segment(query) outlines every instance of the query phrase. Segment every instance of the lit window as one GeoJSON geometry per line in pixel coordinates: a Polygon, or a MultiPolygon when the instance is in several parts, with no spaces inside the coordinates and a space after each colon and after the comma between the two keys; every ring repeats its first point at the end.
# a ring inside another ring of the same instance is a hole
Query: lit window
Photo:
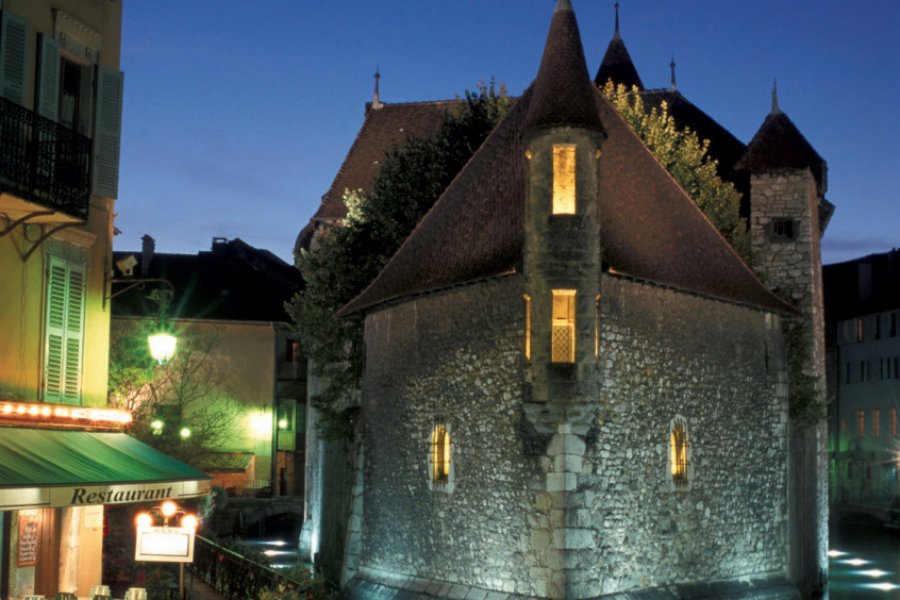
{"type": "Polygon", "coordinates": [[[576,210],[576,145],[553,145],[553,185],[552,214],[575,214],[576,210]]]}
{"type": "Polygon", "coordinates": [[[575,363],[575,298],[576,290],[552,290],[552,318],[551,363],[575,363]]]}
{"type": "Polygon", "coordinates": [[[525,306],[525,324],[524,347],[525,356],[526,360],[531,360],[531,298],[529,294],[524,294],[525,306]]]}
{"type": "Polygon", "coordinates": [[[681,488],[686,488],[688,483],[688,442],[685,421],[677,417],[673,422],[670,433],[670,445],[669,452],[670,466],[672,482],[676,489],[681,488]]]}
{"type": "Polygon", "coordinates": [[[599,358],[599,340],[600,329],[599,325],[600,321],[600,304],[601,296],[598,294],[595,299],[595,316],[594,339],[594,354],[595,358],[599,358]]]}
{"type": "Polygon", "coordinates": [[[450,479],[451,447],[450,436],[446,428],[443,424],[437,424],[434,428],[432,435],[431,450],[432,482],[435,484],[448,484],[450,479]]]}
{"type": "Polygon", "coordinates": [[[891,436],[896,437],[898,432],[897,413],[897,409],[892,407],[890,414],[890,420],[891,436]]]}
{"type": "Polygon", "coordinates": [[[856,319],[856,341],[861,343],[864,339],[864,324],[863,319],[856,319]]]}
{"type": "Polygon", "coordinates": [[[857,436],[861,437],[865,436],[865,410],[861,410],[857,412],[857,436]]]}
{"type": "Polygon", "coordinates": [[[872,414],[872,433],[873,437],[880,437],[880,410],[875,409],[872,414]]]}

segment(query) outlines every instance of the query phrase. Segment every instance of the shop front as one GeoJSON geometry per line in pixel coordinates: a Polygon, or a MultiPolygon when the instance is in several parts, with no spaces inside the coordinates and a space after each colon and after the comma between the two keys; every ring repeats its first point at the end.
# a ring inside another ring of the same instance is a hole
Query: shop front
{"type": "Polygon", "coordinates": [[[102,583],[102,561],[104,526],[104,506],[149,502],[157,503],[167,499],[178,501],[204,495],[209,491],[209,476],[164,454],[121,432],[0,426],[0,582],[0,598],[21,598],[35,593],[52,599],[58,592],[70,592],[79,597],[87,597],[90,589],[102,583]]]}

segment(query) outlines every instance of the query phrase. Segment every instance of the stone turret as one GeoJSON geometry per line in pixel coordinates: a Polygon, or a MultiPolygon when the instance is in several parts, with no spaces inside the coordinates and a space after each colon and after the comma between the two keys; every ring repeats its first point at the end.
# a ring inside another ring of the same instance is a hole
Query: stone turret
{"type": "Polygon", "coordinates": [[[568,0],[558,0],[524,124],[526,175],[524,269],[529,347],[526,352],[531,393],[525,410],[537,431],[553,436],[546,451],[544,489],[536,495],[536,511],[547,516],[547,528],[539,528],[533,537],[540,564],[547,564],[545,596],[553,598],[577,597],[571,575],[578,565],[578,549],[584,548],[586,532],[569,528],[568,506],[572,504],[585,450],[584,438],[599,392],[596,371],[596,325],[601,269],[600,234],[597,209],[599,148],[604,138],[595,91],[589,77],[575,15],[568,0]]]}
{"type": "Polygon", "coordinates": [[[825,355],[823,301],[820,239],[832,207],[824,197],[827,186],[827,165],[778,105],[777,92],[773,89],[772,109],[735,168],[750,173],[750,226],[755,253],[759,258],[758,274],[774,290],[801,311],[802,316],[783,321],[788,364],[787,382],[791,408],[788,475],[789,485],[789,574],[794,584],[806,595],[822,586],[827,572],[827,479],[824,363],[825,355]],[[803,365],[791,371],[791,363],[803,365]]]}

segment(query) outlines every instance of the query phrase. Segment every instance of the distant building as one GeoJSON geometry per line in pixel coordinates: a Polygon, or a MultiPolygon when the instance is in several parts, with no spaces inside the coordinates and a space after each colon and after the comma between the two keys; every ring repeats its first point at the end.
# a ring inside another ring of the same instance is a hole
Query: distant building
{"type": "Polygon", "coordinates": [[[828,378],[832,420],[831,425],[832,455],[831,467],[832,501],[838,504],[872,509],[889,518],[888,510],[892,501],[900,492],[898,469],[900,462],[900,431],[897,426],[900,407],[900,249],[824,266],[825,304],[829,347],[828,378]]]}
{"type": "MultiPolygon", "coordinates": [[[[217,381],[208,383],[216,386],[217,400],[222,402],[222,410],[238,410],[233,429],[222,441],[217,454],[200,466],[213,477],[213,483],[239,494],[267,493],[302,496],[303,492],[303,462],[306,365],[296,336],[291,333],[284,305],[302,285],[301,277],[295,269],[270,252],[252,247],[239,239],[214,238],[211,249],[195,255],[156,253],[153,239],[145,235],[143,249],[135,254],[134,279],[166,280],[174,286],[174,298],[168,316],[181,336],[204,336],[211,340],[210,356],[217,381]]],[[[149,288],[136,287],[112,299],[112,333],[114,337],[135,320],[157,317],[158,306],[147,299],[149,288]]],[[[132,253],[115,252],[116,262],[126,258],[132,253]]],[[[118,277],[124,283],[130,278],[120,273],[118,277]]]]}
{"type": "Polygon", "coordinates": [[[131,415],[107,408],[110,271],[114,208],[117,193],[123,75],[119,70],[122,2],[114,0],[4,0],[0,12],[0,322],[0,598],[22,598],[36,593],[51,599],[60,591],[87,597],[92,587],[101,584],[105,505],[197,496],[208,490],[207,476],[129,437],[122,431],[131,415]]]}
{"type": "MultiPolygon", "coordinates": [[[[443,597],[634,598],[689,595],[790,598],[812,594],[823,584],[827,565],[827,480],[824,425],[810,424],[789,409],[795,381],[806,375],[815,405],[824,406],[824,355],[820,239],[834,207],[826,200],[827,170],[823,160],[773,99],[772,111],[746,146],[682,96],[673,85],[665,90],[645,90],[616,27],[595,79],[590,79],[571,2],[558,0],[537,76],[376,278],[337,315],[365,315],[365,363],[349,513],[342,521],[334,491],[342,475],[323,467],[332,457],[312,457],[305,539],[317,560],[343,562],[342,582],[349,597],[443,597]],[[760,261],[755,271],[746,265],[597,89],[608,81],[636,86],[648,106],[667,102],[676,121],[708,139],[720,173],[744,193],[743,209],[760,261]],[[798,329],[809,333],[798,345],[800,366],[789,370],[786,342],[798,329]]],[[[371,162],[397,142],[371,127],[392,106],[377,99],[313,223],[298,238],[298,248],[315,248],[316,225],[341,223],[336,186],[352,171],[363,189],[372,182],[371,162]]],[[[414,117],[410,105],[396,105],[394,130],[414,117]]],[[[310,378],[310,394],[323,383],[310,378]]]]}

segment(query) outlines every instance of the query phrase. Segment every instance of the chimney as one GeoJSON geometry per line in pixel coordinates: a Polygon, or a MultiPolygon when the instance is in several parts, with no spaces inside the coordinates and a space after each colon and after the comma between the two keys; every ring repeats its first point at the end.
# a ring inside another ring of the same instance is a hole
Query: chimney
{"type": "Polygon", "coordinates": [[[155,247],[155,239],[146,234],[142,236],[142,243],[141,262],[140,264],[142,277],[146,277],[149,273],[150,265],[154,255],[155,247]]]}

